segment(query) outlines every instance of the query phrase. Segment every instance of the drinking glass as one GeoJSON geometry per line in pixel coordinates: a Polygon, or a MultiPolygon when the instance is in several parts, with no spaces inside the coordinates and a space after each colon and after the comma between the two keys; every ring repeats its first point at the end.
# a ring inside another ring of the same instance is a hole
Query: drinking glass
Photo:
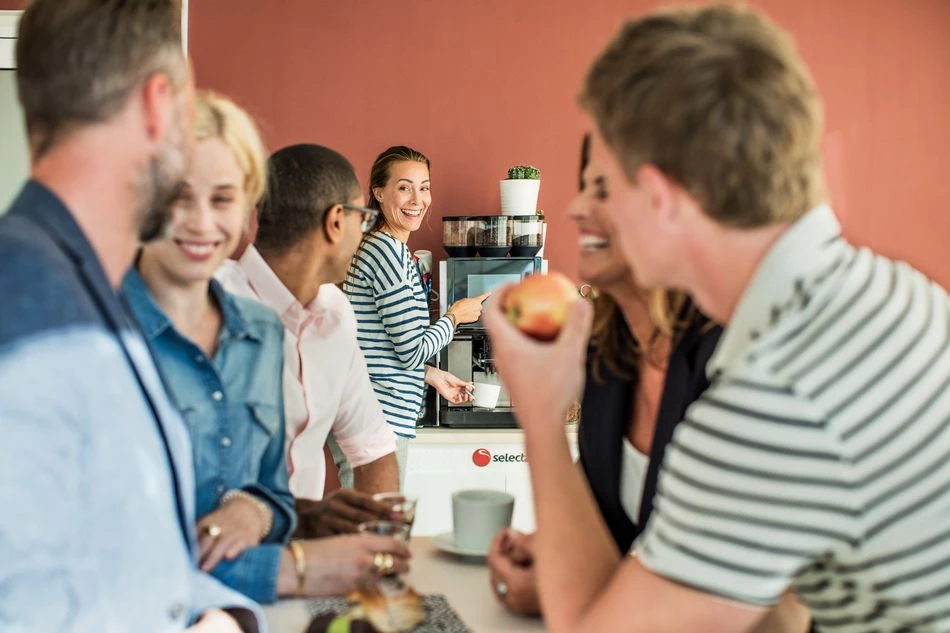
{"type": "Polygon", "coordinates": [[[358,534],[363,535],[368,535],[383,536],[395,539],[405,544],[409,543],[410,527],[408,524],[402,522],[381,520],[376,520],[360,523],[357,527],[358,534]]]}
{"type": "MultiPolygon", "coordinates": [[[[409,538],[409,526],[402,522],[378,520],[361,523],[357,526],[357,533],[362,536],[382,536],[394,539],[408,546],[409,538]]],[[[384,568],[377,568],[377,573],[384,578],[392,578],[397,576],[396,571],[388,571],[384,568]]],[[[383,556],[391,558],[391,554],[385,553],[376,553],[377,557],[383,556]]]]}
{"type": "Polygon", "coordinates": [[[390,508],[392,514],[391,520],[405,524],[410,533],[414,522],[417,501],[416,497],[399,492],[388,492],[386,493],[377,493],[372,496],[373,500],[390,508]]]}

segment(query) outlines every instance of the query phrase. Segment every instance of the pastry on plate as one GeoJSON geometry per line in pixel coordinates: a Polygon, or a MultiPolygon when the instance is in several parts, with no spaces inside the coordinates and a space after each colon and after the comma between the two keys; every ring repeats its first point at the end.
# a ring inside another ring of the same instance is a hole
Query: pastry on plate
{"type": "Polygon", "coordinates": [[[407,633],[425,620],[425,613],[422,602],[422,596],[416,592],[412,588],[397,580],[385,579],[365,586],[360,590],[351,594],[349,598],[355,605],[350,614],[355,618],[368,620],[381,633],[407,633]]]}

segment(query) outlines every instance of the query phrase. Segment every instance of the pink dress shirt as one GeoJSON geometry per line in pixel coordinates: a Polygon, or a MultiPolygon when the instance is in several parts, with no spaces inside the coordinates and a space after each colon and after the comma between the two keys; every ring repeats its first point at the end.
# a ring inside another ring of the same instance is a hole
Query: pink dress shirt
{"type": "Polygon", "coordinates": [[[324,447],[331,430],[353,468],[368,464],[396,450],[395,436],[386,421],[370,382],[364,358],[356,338],[356,322],[353,310],[342,291],[332,284],[321,285],[316,298],[304,307],[283,284],[252,245],[245,252],[239,262],[227,261],[216,276],[229,292],[255,299],[275,310],[285,327],[283,389],[284,393],[290,490],[297,497],[322,499],[326,475],[324,447]]]}

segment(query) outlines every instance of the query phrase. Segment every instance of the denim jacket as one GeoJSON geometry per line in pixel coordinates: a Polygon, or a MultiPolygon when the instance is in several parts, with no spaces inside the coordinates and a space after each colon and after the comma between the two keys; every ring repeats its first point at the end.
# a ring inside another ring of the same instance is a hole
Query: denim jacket
{"type": "Polygon", "coordinates": [[[273,512],[274,526],[261,545],[247,550],[234,560],[220,562],[211,575],[257,601],[265,603],[276,601],[276,583],[282,550],[295,527],[294,500],[288,485],[281,376],[283,368],[283,327],[274,313],[258,303],[226,293],[217,281],[211,280],[210,293],[222,312],[223,322],[214,357],[210,359],[196,344],[178,332],[152,298],[139,273],[133,268],[123,281],[122,292],[151,347],[172,397],[183,415],[192,440],[196,479],[196,513],[199,518],[217,509],[224,494],[231,489],[244,489],[267,503],[273,512]]]}

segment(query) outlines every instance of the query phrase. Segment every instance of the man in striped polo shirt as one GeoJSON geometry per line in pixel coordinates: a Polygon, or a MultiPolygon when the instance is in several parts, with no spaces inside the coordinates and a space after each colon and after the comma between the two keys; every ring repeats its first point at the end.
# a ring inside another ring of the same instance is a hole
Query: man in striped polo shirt
{"type": "Polygon", "coordinates": [[[736,632],[749,630],[789,592],[810,608],[819,631],[929,632],[950,630],[950,304],[946,291],[913,269],[848,244],[825,197],[820,167],[821,102],[790,38],[754,11],[717,6],[653,15],[628,23],[589,69],[581,100],[595,127],[590,178],[602,182],[624,252],[642,284],[686,288],[706,314],[728,327],[708,367],[712,387],[688,411],[664,460],[654,516],[629,557],[616,552],[570,456],[558,423],[580,386],[591,308],[579,304],[558,341],[547,346],[526,339],[506,322],[496,302],[485,316],[493,336],[496,363],[519,408],[532,475],[537,514],[536,557],[541,600],[549,628],[554,631],[736,632]]]}

